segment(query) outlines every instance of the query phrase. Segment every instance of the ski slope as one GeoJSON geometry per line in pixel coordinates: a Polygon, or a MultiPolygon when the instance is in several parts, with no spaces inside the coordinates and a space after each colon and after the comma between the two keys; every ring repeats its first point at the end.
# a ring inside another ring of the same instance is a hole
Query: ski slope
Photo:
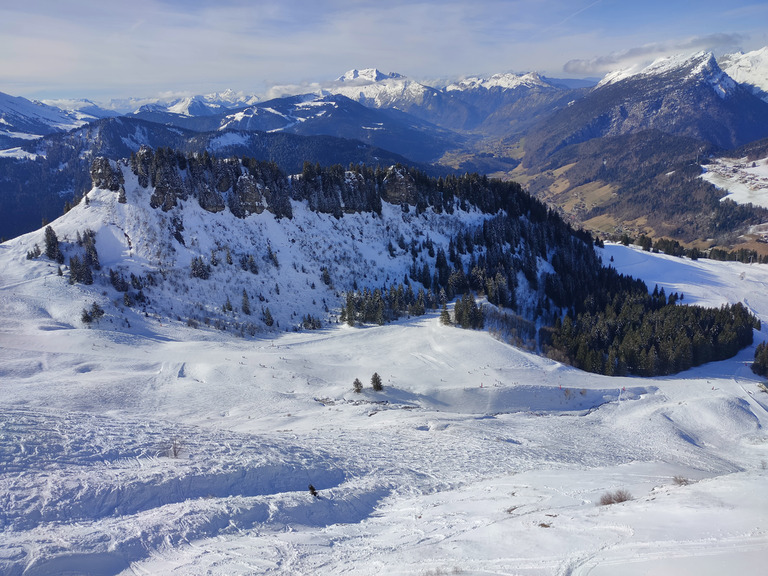
{"type": "MultiPolygon", "coordinates": [[[[379,327],[333,327],[321,331],[265,335],[247,340],[136,317],[129,332],[100,324],[88,329],[74,321],[92,295],[10,257],[19,247],[10,242],[0,248],[0,573],[10,575],[76,574],[103,575],[389,574],[394,575],[675,575],[764,574],[768,548],[768,395],[748,367],[755,348],[745,350],[733,359],[664,378],[608,378],[579,371],[501,343],[488,334],[443,326],[434,314],[379,327]],[[632,494],[632,500],[599,507],[600,497],[619,488],[632,494]],[[385,390],[374,393],[369,382],[374,371],[381,375],[385,390]],[[364,382],[363,393],[353,393],[353,379],[364,382]],[[307,491],[310,482],[320,492],[317,500],[307,491]]],[[[699,260],[695,262],[608,244],[602,256],[620,271],[684,294],[686,303],[718,304],[742,301],[765,323],[768,319],[768,267],[699,260]]]]}

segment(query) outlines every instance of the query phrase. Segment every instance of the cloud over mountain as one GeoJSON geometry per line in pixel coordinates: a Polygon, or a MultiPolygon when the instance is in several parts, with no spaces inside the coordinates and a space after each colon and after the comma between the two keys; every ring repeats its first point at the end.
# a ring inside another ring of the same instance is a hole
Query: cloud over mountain
{"type": "Polygon", "coordinates": [[[737,50],[745,38],[738,34],[713,34],[704,36],[696,36],[680,41],[650,43],[588,59],[573,59],[567,62],[563,67],[564,72],[579,75],[602,74],[613,71],[618,68],[643,67],[660,57],[676,52],[689,53],[705,50],[719,52],[725,50],[737,50]]]}

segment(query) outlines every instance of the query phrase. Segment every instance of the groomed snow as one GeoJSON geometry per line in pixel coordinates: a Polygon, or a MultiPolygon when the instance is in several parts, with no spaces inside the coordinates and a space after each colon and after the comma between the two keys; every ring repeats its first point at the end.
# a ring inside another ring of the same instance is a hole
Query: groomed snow
{"type": "MultiPolygon", "coordinates": [[[[17,243],[0,244],[0,388],[0,574],[183,575],[293,574],[418,575],[676,575],[763,574],[768,550],[768,397],[748,367],[755,348],[744,350],[736,358],[663,379],[609,378],[584,373],[495,341],[489,334],[442,326],[435,314],[380,327],[333,327],[320,331],[266,336],[246,340],[135,317],[128,332],[103,323],[88,330],[76,319],[94,295],[88,287],[68,286],[48,263],[19,260],[17,243]],[[626,489],[634,498],[619,504],[596,506],[603,493],[626,489]],[[369,383],[373,371],[382,375],[384,392],[373,392],[369,383]],[[361,395],[351,391],[355,377],[366,385],[361,395]],[[311,482],[320,493],[317,500],[306,489],[311,482]]],[[[609,244],[601,255],[617,269],[684,294],[686,303],[745,302],[764,322],[768,321],[768,267],[730,263],[682,260],[609,244]]],[[[117,243],[99,235],[97,242],[103,259],[119,258],[117,243]]]]}

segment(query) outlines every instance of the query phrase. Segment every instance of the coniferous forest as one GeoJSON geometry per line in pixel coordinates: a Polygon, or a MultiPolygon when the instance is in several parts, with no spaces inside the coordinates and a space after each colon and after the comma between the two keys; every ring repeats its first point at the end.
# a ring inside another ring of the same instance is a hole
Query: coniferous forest
{"type": "Polygon", "coordinates": [[[552,347],[570,363],[577,367],[591,372],[618,376],[627,374],[650,376],[676,373],[707,362],[729,358],[753,341],[753,328],[759,329],[759,323],[742,304],[728,305],[715,309],[677,304],[680,297],[676,293],[667,298],[663,290],[656,288],[652,295],[639,291],[617,292],[604,307],[598,307],[594,300],[589,301],[587,309],[573,317],[570,313],[562,321],[558,320],[552,335],[552,347]]]}

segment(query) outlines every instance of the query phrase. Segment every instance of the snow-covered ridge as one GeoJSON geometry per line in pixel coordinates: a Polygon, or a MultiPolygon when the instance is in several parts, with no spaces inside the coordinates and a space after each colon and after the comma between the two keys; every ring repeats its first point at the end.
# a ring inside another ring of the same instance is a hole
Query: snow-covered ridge
{"type": "MultiPolygon", "coordinates": [[[[67,112],[59,108],[36,101],[31,101],[25,98],[12,96],[0,92],[0,123],[4,126],[6,134],[17,138],[36,137],[55,132],[69,130],[81,126],[87,122],[82,115],[67,112]]],[[[91,116],[88,120],[94,119],[91,116]]]]}
{"type": "Polygon", "coordinates": [[[659,58],[649,65],[644,67],[637,65],[607,74],[598,84],[596,89],[630,79],[660,77],[672,74],[676,75],[676,79],[683,81],[701,79],[710,84],[712,88],[721,98],[725,98],[733,94],[737,86],[736,82],[718,66],[716,59],[711,52],[699,52],[692,55],[681,54],[659,58]]]}
{"type": "Polygon", "coordinates": [[[353,83],[357,84],[372,83],[378,82],[389,79],[402,79],[405,77],[395,72],[384,73],[375,68],[369,68],[360,70],[354,69],[348,71],[343,75],[337,78],[337,82],[353,83]]]}
{"type": "Polygon", "coordinates": [[[166,106],[168,112],[188,116],[200,116],[216,114],[227,110],[228,109],[252,105],[259,101],[259,98],[253,95],[247,95],[241,92],[237,93],[231,90],[227,90],[222,93],[213,93],[200,96],[190,96],[182,98],[166,106]]]}
{"type": "Polygon", "coordinates": [[[498,88],[512,90],[523,87],[528,88],[540,87],[543,88],[552,88],[551,84],[547,82],[536,72],[531,72],[524,74],[502,73],[493,75],[487,78],[479,77],[470,77],[455,83],[449,84],[445,89],[447,92],[477,89],[482,88],[489,90],[493,88],[498,88]]]}
{"type": "Polygon", "coordinates": [[[719,60],[720,66],[726,74],[739,83],[750,87],[757,94],[768,102],[768,46],[758,50],[746,53],[738,53],[725,56],[719,60]]]}
{"type": "Polygon", "coordinates": [[[252,105],[260,101],[260,97],[254,94],[228,89],[221,92],[194,95],[173,93],[154,97],[138,98],[112,99],[103,107],[117,114],[130,114],[143,111],[166,112],[188,116],[207,115],[214,114],[229,109],[238,108],[252,105]]]}
{"type": "Polygon", "coordinates": [[[422,104],[425,98],[431,93],[436,93],[435,89],[409,79],[401,74],[395,73],[384,74],[374,68],[369,69],[349,71],[332,83],[323,86],[319,93],[324,94],[340,94],[369,107],[384,108],[394,107],[401,109],[411,104],[422,104]]]}
{"type": "MultiPolygon", "coordinates": [[[[301,323],[304,314],[319,319],[323,325],[336,323],[340,290],[350,289],[356,283],[379,287],[402,281],[412,262],[410,250],[391,251],[388,245],[393,237],[416,241],[428,234],[436,246],[448,249],[449,237],[466,228],[479,225],[486,216],[475,210],[439,214],[429,210],[419,216],[404,216],[400,205],[383,204],[381,213],[348,213],[339,221],[335,215],[315,212],[303,201],[290,201],[291,218],[276,217],[278,189],[268,190],[264,183],[254,183],[243,196],[242,213],[235,217],[233,201],[204,207],[192,198],[172,200],[159,196],[159,189],[145,188],[127,165],[110,163],[112,172],[122,174],[126,203],[120,203],[117,192],[96,187],[88,193],[89,204],[81,203],[51,224],[61,240],[66,259],[79,251],[73,240],[88,229],[94,230],[100,263],[104,270],[113,269],[127,277],[163,274],[164,280],[160,286],[143,288],[151,302],[146,310],[164,324],[180,318],[203,328],[215,321],[222,330],[234,321],[250,334],[281,330],[288,331],[301,323]],[[253,316],[238,312],[228,320],[220,311],[227,299],[239,310],[244,289],[250,294],[253,316]],[[189,277],[192,260],[201,257],[208,263],[218,260],[205,281],[189,277]],[[261,320],[265,309],[269,309],[276,324],[271,331],[261,320]],[[250,272],[242,272],[241,259],[255,258],[250,272]],[[323,269],[332,281],[323,281],[323,269]]],[[[23,266],[28,251],[43,245],[42,230],[13,240],[13,253],[25,273],[45,268],[23,266]]],[[[120,325],[134,325],[142,314],[127,308],[112,318],[120,325]]],[[[49,312],[60,322],[78,322],[79,313],[70,309],[49,312]]],[[[193,174],[180,175],[173,180],[182,192],[190,186],[207,186],[204,182],[191,183],[193,174]]],[[[117,312],[107,301],[103,306],[113,314],[117,312]]],[[[346,173],[347,180],[355,180],[355,173],[346,173]]]]}

